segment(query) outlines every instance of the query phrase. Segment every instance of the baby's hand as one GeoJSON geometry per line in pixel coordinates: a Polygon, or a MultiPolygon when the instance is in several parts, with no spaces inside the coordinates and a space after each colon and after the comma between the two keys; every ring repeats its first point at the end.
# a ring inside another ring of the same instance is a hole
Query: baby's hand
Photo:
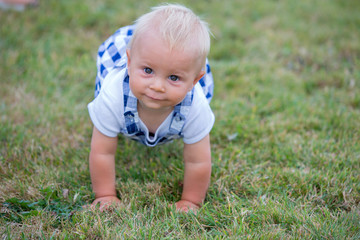
{"type": "Polygon", "coordinates": [[[114,206],[120,206],[121,202],[116,196],[106,196],[104,197],[96,198],[93,202],[90,207],[93,211],[97,206],[99,203],[99,210],[102,212],[109,209],[109,207],[114,206]]]}
{"type": "Polygon", "coordinates": [[[187,213],[190,210],[192,210],[195,214],[199,208],[199,206],[189,201],[185,200],[181,200],[175,203],[176,208],[178,211],[187,213]]]}

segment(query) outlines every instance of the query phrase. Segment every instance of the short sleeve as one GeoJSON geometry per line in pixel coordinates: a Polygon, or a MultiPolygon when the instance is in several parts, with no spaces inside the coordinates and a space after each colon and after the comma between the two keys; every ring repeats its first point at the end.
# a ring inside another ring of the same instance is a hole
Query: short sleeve
{"type": "Polygon", "coordinates": [[[90,117],[95,127],[103,134],[109,137],[115,137],[119,134],[121,127],[123,124],[122,114],[123,110],[123,105],[122,82],[118,79],[123,79],[124,71],[118,71],[115,69],[106,76],[104,84],[100,93],[92,102],[88,104],[88,109],[90,117]]]}

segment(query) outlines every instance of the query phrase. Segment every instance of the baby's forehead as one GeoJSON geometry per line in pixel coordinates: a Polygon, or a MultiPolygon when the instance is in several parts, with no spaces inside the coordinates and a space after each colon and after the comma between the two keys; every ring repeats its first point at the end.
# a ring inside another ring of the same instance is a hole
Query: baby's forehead
{"type": "Polygon", "coordinates": [[[182,44],[178,44],[176,43],[172,45],[167,40],[167,39],[158,34],[154,34],[150,31],[148,31],[147,34],[143,34],[139,35],[137,39],[132,43],[130,51],[135,55],[144,53],[144,49],[147,52],[160,51],[164,51],[172,54],[181,58],[186,58],[190,61],[200,59],[200,53],[197,47],[193,44],[194,45],[189,44],[186,46],[182,44]],[[142,51],[137,51],[137,49],[142,49],[142,51]]]}
{"type": "Polygon", "coordinates": [[[199,52],[200,47],[196,42],[198,41],[193,41],[193,37],[189,36],[187,38],[179,39],[174,39],[165,32],[161,31],[157,25],[153,24],[148,26],[147,28],[143,28],[139,31],[135,31],[134,38],[131,44],[131,48],[139,46],[139,44],[147,43],[147,45],[158,45],[160,44],[162,48],[166,48],[172,51],[182,52],[186,52],[190,51],[194,53],[195,56],[197,52],[199,52]]]}

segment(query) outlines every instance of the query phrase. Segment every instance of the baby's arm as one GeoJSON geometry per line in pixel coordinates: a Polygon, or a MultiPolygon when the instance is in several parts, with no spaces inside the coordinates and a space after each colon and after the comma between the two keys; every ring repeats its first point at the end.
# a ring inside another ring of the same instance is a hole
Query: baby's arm
{"type": "Polygon", "coordinates": [[[200,207],[203,202],[205,198],[206,193],[209,186],[211,173],[211,158],[210,139],[209,134],[200,141],[196,143],[192,144],[185,144],[183,153],[184,157],[185,168],[184,179],[184,185],[181,200],[176,203],[176,207],[178,210],[187,212],[190,208],[195,211],[200,207]]]}
{"type": "Polygon", "coordinates": [[[105,209],[112,204],[119,204],[120,200],[116,197],[115,182],[115,156],[117,145],[117,137],[113,137],[115,138],[105,136],[94,127],[92,136],[90,158],[89,157],[90,172],[93,190],[95,194],[95,199],[92,204],[93,206],[100,202],[100,210],[105,209]]]}

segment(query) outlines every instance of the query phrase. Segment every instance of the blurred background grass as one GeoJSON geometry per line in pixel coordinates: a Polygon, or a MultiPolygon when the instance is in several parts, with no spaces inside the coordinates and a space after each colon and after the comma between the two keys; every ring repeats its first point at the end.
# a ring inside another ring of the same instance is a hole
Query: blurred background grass
{"type": "Polygon", "coordinates": [[[87,160],[92,126],[85,106],[93,99],[96,53],[98,46],[119,27],[130,24],[138,17],[160,1],[138,1],[92,0],[86,1],[40,1],[39,7],[20,12],[0,11],[0,196],[1,211],[0,228],[2,238],[155,238],[308,238],[353,239],[360,238],[360,177],[360,122],[360,30],[360,3],[354,0],[344,1],[309,0],[301,1],[177,1],[191,8],[208,22],[214,35],[209,58],[215,81],[215,96],[211,104],[217,119],[212,132],[213,174],[206,205],[198,215],[177,215],[165,206],[180,198],[183,172],[180,141],[150,150],[120,137],[117,159],[117,177],[118,191],[125,208],[102,214],[78,211],[83,204],[91,202],[94,196],[91,191],[87,160]]]}

